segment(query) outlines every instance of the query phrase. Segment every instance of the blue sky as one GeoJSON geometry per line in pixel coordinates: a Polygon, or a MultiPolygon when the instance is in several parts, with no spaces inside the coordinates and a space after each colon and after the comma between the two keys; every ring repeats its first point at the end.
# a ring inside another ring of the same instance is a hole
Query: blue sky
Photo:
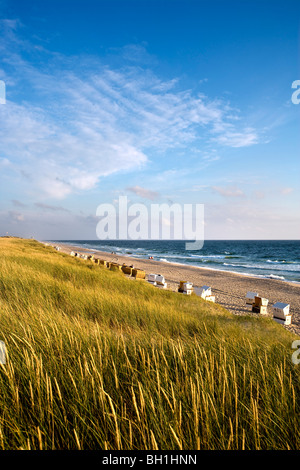
{"type": "Polygon", "coordinates": [[[137,1],[53,0],[18,1],[0,0],[0,79],[6,84],[6,104],[0,104],[0,232],[42,239],[96,239],[96,210],[99,204],[110,203],[117,205],[119,196],[127,196],[130,203],[205,204],[205,239],[299,239],[299,217],[299,116],[300,106],[291,102],[293,80],[299,79],[300,5],[298,1],[251,1],[141,0],[137,1]]]}

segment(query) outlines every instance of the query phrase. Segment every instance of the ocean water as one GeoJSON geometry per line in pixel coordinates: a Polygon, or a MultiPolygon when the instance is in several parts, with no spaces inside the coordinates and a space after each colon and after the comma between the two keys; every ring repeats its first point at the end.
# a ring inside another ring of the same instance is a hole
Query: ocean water
{"type": "Polygon", "coordinates": [[[185,250],[185,241],[161,241],[129,240],[125,241],[117,240],[113,241],[89,240],[66,240],[62,241],[56,240],[57,242],[75,245],[79,247],[108,252],[116,252],[116,254],[146,259],[152,256],[155,261],[172,262],[186,265],[197,266],[218,270],[235,272],[243,274],[286,281],[300,282],[300,240],[290,241],[286,240],[258,241],[220,241],[205,241],[202,250],[185,250]]]}

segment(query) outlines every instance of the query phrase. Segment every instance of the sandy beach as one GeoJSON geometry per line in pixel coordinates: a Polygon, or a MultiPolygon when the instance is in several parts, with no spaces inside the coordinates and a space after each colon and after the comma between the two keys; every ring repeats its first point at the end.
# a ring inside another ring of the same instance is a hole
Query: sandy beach
{"type": "Polygon", "coordinates": [[[220,271],[198,267],[187,266],[171,263],[160,262],[149,259],[143,259],[87,249],[61,243],[47,242],[52,246],[59,246],[62,252],[67,253],[73,252],[94,254],[97,257],[110,261],[116,262],[120,264],[124,263],[142,269],[148,274],[153,273],[163,275],[168,285],[168,289],[177,292],[179,281],[183,280],[192,282],[194,286],[209,285],[212,289],[212,293],[216,298],[216,302],[235,314],[242,315],[258,315],[251,312],[251,310],[245,307],[245,296],[248,291],[258,292],[259,295],[269,300],[268,315],[272,316],[270,307],[277,301],[289,303],[292,315],[292,324],[288,326],[282,326],[300,336],[300,284],[271,279],[263,279],[224,271],[220,271]]]}

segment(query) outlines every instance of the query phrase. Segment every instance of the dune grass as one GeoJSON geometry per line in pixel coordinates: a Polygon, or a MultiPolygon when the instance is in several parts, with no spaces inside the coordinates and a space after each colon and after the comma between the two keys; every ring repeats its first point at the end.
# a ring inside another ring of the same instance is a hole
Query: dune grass
{"type": "Polygon", "coordinates": [[[153,288],[144,281],[128,280],[122,273],[110,271],[104,267],[62,254],[33,240],[1,238],[0,243],[0,340],[5,342],[8,356],[6,364],[0,366],[0,449],[145,449],[149,450],[180,449],[300,449],[299,395],[300,389],[300,367],[291,362],[291,343],[296,337],[270,318],[238,317],[216,305],[194,296],[186,296],[153,288]]]}

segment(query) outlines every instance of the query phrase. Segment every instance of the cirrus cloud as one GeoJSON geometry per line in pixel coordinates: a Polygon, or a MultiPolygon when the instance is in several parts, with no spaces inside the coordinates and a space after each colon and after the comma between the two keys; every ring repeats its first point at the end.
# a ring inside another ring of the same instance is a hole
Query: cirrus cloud
{"type": "Polygon", "coordinates": [[[132,192],[141,197],[146,199],[153,200],[157,199],[159,197],[159,193],[155,191],[150,190],[139,186],[134,186],[136,187],[128,187],[127,190],[132,192]]]}
{"type": "Polygon", "coordinates": [[[236,198],[245,197],[245,195],[243,191],[235,186],[228,186],[224,187],[216,186],[212,186],[211,189],[215,192],[226,198],[236,198]]]}
{"type": "MultiPolygon", "coordinates": [[[[50,198],[63,199],[71,194],[95,188],[101,179],[119,172],[137,171],[158,155],[176,149],[184,149],[194,145],[204,137],[208,142],[215,141],[220,145],[235,147],[248,146],[257,143],[259,134],[252,128],[236,129],[238,119],[228,104],[192,91],[180,88],[180,81],[177,76],[170,79],[161,79],[148,68],[126,62],[118,68],[111,66],[100,58],[83,56],[69,57],[48,51],[29,41],[22,40],[19,21],[0,20],[1,45],[0,51],[4,72],[9,78],[6,106],[0,106],[0,147],[2,166],[21,175],[25,175],[31,192],[50,198]]],[[[139,58],[145,52],[143,48],[128,46],[127,51],[139,58]]]]}

